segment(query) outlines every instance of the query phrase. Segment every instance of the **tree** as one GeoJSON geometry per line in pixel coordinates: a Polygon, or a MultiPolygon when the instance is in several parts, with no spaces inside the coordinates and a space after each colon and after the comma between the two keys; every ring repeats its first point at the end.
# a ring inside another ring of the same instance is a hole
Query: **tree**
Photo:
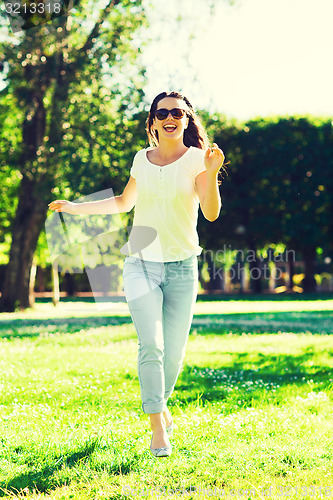
{"type": "MultiPolygon", "coordinates": [[[[143,22],[143,12],[140,0],[110,0],[96,18],[91,30],[87,34],[81,27],[90,15],[82,1],[77,9],[73,9],[71,13],[23,33],[18,43],[3,43],[4,61],[10,67],[6,78],[8,85],[4,93],[14,96],[19,112],[17,119],[17,128],[22,130],[22,144],[17,146],[15,152],[17,159],[15,166],[21,177],[18,192],[18,205],[11,227],[12,240],[0,305],[1,311],[13,311],[18,305],[22,308],[29,307],[29,286],[31,266],[39,235],[45,222],[51,193],[59,186],[62,179],[62,160],[64,156],[64,143],[70,117],[76,97],[89,88],[95,90],[103,88],[100,80],[108,75],[112,87],[109,95],[115,118],[122,109],[121,92],[117,71],[124,69],[128,63],[133,63],[138,50],[133,46],[132,35],[143,22]]],[[[127,104],[131,102],[131,93],[135,95],[135,77],[127,92],[127,104]]]]}
{"type": "Polygon", "coordinates": [[[314,292],[316,284],[314,276],[317,248],[327,245],[331,238],[330,231],[331,223],[330,206],[332,201],[328,187],[330,183],[329,179],[332,166],[332,156],[328,159],[328,152],[332,153],[332,140],[328,141],[322,131],[330,127],[332,135],[332,126],[331,121],[304,117],[305,118],[291,118],[280,123],[284,128],[284,134],[280,137],[284,150],[284,165],[280,174],[276,164],[275,171],[279,182],[280,214],[284,243],[290,248],[294,249],[302,254],[305,267],[305,277],[302,284],[305,292],[314,292]]]}
{"type": "MultiPolygon", "coordinates": [[[[258,258],[249,260],[250,267],[260,269],[261,261],[258,251],[270,245],[282,243],[290,250],[297,252],[303,256],[306,276],[303,285],[305,291],[313,291],[315,286],[314,269],[317,248],[332,246],[332,178],[331,174],[332,152],[332,124],[330,120],[310,118],[273,118],[252,120],[244,124],[228,125],[223,117],[216,117],[215,122],[207,120],[208,127],[214,139],[223,149],[230,163],[228,176],[221,185],[222,209],[221,216],[215,224],[214,230],[200,218],[200,225],[204,244],[214,249],[223,248],[226,242],[241,249],[247,249],[258,258]]],[[[256,272],[252,284],[254,291],[261,292],[260,272],[256,272]]]]}

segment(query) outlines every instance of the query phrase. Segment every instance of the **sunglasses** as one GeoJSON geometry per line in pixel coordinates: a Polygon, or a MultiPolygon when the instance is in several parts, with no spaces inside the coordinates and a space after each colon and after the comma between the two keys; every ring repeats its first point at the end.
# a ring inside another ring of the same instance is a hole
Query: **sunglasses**
{"type": "Polygon", "coordinates": [[[166,119],[169,115],[170,112],[172,116],[172,117],[176,119],[181,119],[184,115],[186,112],[184,109],[180,108],[174,108],[170,110],[165,108],[161,108],[161,109],[156,110],[155,115],[158,120],[162,120],[166,119]]]}

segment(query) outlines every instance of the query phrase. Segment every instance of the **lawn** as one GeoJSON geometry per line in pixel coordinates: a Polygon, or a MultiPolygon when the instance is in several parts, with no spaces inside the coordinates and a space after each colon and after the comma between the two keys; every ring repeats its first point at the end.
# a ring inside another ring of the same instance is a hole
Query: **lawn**
{"type": "Polygon", "coordinates": [[[56,309],[47,302],[39,302],[34,311],[0,315],[0,496],[7,498],[96,499],[173,498],[289,498],[298,499],[333,498],[333,448],[332,425],[333,395],[333,298],[282,298],[279,300],[199,300],[196,306],[183,369],[169,403],[175,424],[172,456],[158,460],[149,453],[150,433],[148,417],[142,413],[137,372],[137,339],[125,302],[120,302],[99,311],[93,301],[62,302],[56,309]]]}

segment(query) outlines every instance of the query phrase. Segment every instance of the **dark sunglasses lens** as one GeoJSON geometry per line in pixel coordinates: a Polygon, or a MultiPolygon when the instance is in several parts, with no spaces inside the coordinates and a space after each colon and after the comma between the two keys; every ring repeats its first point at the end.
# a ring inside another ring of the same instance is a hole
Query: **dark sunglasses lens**
{"type": "Polygon", "coordinates": [[[163,108],[156,111],[155,115],[158,120],[161,120],[166,119],[169,113],[169,110],[163,108]]]}
{"type": "Polygon", "coordinates": [[[172,116],[177,119],[181,119],[184,115],[185,111],[183,109],[179,108],[175,108],[171,110],[171,112],[172,116]]]}
{"type": "Polygon", "coordinates": [[[172,116],[177,119],[180,119],[184,116],[185,112],[186,111],[180,108],[174,108],[170,110],[169,110],[165,108],[161,108],[155,112],[155,115],[158,120],[163,120],[167,118],[170,112],[172,116]]]}

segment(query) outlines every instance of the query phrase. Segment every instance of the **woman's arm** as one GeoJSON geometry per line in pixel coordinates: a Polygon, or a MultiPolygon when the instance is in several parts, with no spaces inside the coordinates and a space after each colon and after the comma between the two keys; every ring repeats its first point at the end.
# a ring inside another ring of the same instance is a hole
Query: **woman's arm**
{"type": "Polygon", "coordinates": [[[131,175],[129,180],[122,194],[123,195],[113,197],[103,200],[93,202],[75,203],[64,200],[55,200],[48,205],[50,209],[59,212],[66,212],[74,215],[95,214],[116,214],[131,211],[137,200],[137,194],[136,181],[131,175]]]}
{"type": "Polygon", "coordinates": [[[219,170],[223,164],[224,158],[224,154],[214,142],[214,148],[208,148],[204,157],[206,170],[198,175],[196,178],[196,189],[199,198],[201,209],[205,218],[211,222],[215,221],[218,218],[222,204],[221,201],[218,184],[218,174],[219,170]]]}
{"type": "Polygon", "coordinates": [[[201,209],[203,214],[205,218],[211,222],[215,221],[218,218],[220,211],[222,205],[218,185],[218,179],[217,175],[208,174],[205,170],[196,177],[196,190],[198,194],[201,209]]]}

